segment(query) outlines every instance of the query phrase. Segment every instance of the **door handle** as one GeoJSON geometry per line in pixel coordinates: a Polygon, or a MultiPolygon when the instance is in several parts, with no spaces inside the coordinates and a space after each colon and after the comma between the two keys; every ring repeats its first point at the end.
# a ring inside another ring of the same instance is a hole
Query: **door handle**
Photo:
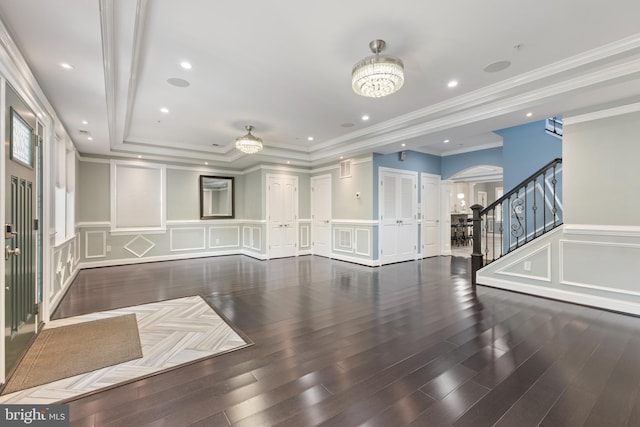
{"type": "Polygon", "coordinates": [[[10,246],[7,245],[5,248],[5,260],[8,260],[11,255],[15,256],[19,256],[21,254],[21,250],[19,248],[11,249],[10,246]]]}
{"type": "Polygon", "coordinates": [[[14,227],[13,224],[5,224],[5,238],[6,240],[14,238],[18,233],[14,231],[13,232],[14,227]]]}

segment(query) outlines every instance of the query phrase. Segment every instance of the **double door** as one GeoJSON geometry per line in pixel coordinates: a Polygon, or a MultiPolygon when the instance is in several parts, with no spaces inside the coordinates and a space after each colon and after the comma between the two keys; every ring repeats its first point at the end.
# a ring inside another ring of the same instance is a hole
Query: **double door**
{"type": "Polygon", "coordinates": [[[417,225],[417,173],[385,168],[379,168],[379,203],[380,223],[379,258],[382,264],[412,260],[417,258],[417,236],[418,232],[417,225]]]}
{"type": "Polygon", "coordinates": [[[267,177],[267,200],[268,258],[275,258],[288,257],[297,255],[298,199],[298,179],[296,176],[278,175],[269,175],[267,177]]]}

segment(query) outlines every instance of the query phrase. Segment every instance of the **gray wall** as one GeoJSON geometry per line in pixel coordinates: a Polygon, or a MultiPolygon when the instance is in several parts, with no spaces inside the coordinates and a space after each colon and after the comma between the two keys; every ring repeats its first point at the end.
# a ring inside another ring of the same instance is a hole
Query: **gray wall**
{"type": "MultiPolygon", "coordinates": [[[[262,220],[265,216],[265,202],[263,197],[265,185],[263,183],[261,171],[257,170],[243,176],[244,185],[236,184],[237,194],[236,192],[237,199],[242,199],[244,205],[243,218],[249,220],[262,220]]],[[[235,216],[239,217],[238,212],[235,216]]]]}
{"type": "Polygon", "coordinates": [[[354,161],[351,166],[351,177],[345,178],[339,178],[339,170],[335,170],[332,179],[333,184],[332,205],[333,217],[337,219],[373,220],[373,161],[359,162],[354,161]],[[360,192],[360,199],[356,199],[355,193],[360,192]]]}
{"type": "Polygon", "coordinates": [[[477,183],[474,187],[474,203],[478,203],[478,192],[483,191],[487,193],[487,206],[492,203],[496,200],[495,193],[496,188],[503,187],[503,182],[487,182],[485,183],[477,183]]]}
{"type": "Polygon", "coordinates": [[[640,156],[640,112],[636,112],[572,125],[565,125],[563,142],[565,159],[563,163],[564,171],[564,223],[569,224],[600,224],[624,226],[636,226],[640,224],[638,217],[640,210],[640,178],[638,163],[640,156]]]}
{"type": "Polygon", "coordinates": [[[166,174],[167,220],[190,220],[199,219],[199,177],[200,173],[196,171],[173,169],[167,169],[166,174]]]}
{"type": "Polygon", "coordinates": [[[77,196],[78,222],[85,222],[110,221],[110,165],[105,163],[97,163],[80,161],[77,168],[78,186],[77,196]]]}
{"type": "Polygon", "coordinates": [[[369,221],[373,219],[373,164],[371,160],[371,155],[366,157],[352,159],[351,168],[351,177],[344,178],[340,178],[339,173],[339,164],[335,164],[335,168],[328,170],[323,170],[313,173],[312,176],[331,175],[332,189],[332,219],[344,219],[369,221]],[[355,193],[360,192],[360,199],[356,199],[355,193]]]}

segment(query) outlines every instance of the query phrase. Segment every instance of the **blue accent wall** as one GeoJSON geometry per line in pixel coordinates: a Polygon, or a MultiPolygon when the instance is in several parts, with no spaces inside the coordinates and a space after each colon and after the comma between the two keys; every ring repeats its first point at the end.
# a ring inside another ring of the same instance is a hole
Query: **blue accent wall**
{"type": "Polygon", "coordinates": [[[562,157],[562,141],[558,138],[545,133],[545,120],[495,131],[503,138],[502,152],[503,156],[503,178],[505,193],[510,190],[537,170],[554,159],[562,157]]]}
{"type": "MultiPolygon", "coordinates": [[[[437,175],[441,175],[441,157],[433,155],[407,150],[405,160],[401,161],[399,152],[388,154],[383,154],[373,153],[373,181],[374,185],[373,192],[373,214],[374,220],[378,220],[379,214],[378,210],[379,204],[378,197],[379,183],[379,178],[378,171],[379,167],[384,167],[410,171],[421,173],[427,173],[437,175]]],[[[418,176],[418,186],[420,186],[420,176],[418,176]]],[[[418,199],[420,196],[420,192],[418,192],[418,199]]]]}
{"type": "Polygon", "coordinates": [[[452,155],[442,157],[441,164],[441,175],[443,180],[449,179],[455,174],[471,167],[482,165],[487,165],[503,167],[503,147],[497,147],[488,149],[452,155]]]}

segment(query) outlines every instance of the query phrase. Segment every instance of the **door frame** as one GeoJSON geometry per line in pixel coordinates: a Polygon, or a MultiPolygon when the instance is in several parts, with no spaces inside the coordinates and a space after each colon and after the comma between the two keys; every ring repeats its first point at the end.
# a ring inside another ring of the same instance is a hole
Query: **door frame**
{"type": "Polygon", "coordinates": [[[451,249],[451,198],[453,194],[453,181],[447,180],[441,180],[440,186],[441,194],[440,204],[441,220],[440,222],[441,226],[441,256],[449,256],[452,254],[451,249]]]}
{"type": "MultiPolygon", "coordinates": [[[[330,216],[329,221],[329,250],[326,256],[330,258],[332,257],[332,243],[333,237],[332,222],[332,189],[333,191],[332,182],[332,174],[325,174],[323,175],[314,176],[310,178],[310,186],[312,193],[314,186],[314,182],[323,179],[328,179],[329,183],[329,195],[327,203],[328,203],[330,216]]],[[[315,212],[314,195],[312,194],[310,198],[311,200],[311,241],[315,243],[314,226],[315,225],[314,218],[315,212]]],[[[315,245],[312,248],[312,252],[315,256],[315,245]]]]}
{"type": "Polygon", "coordinates": [[[271,251],[270,246],[271,242],[270,223],[269,215],[270,211],[270,200],[269,191],[270,179],[284,178],[288,179],[292,178],[295,180],[296,196],[294,199],[294,220],[295,250],[294,256],[298,256],[300,251],[299,244],[299,177],[296,175],[278,174],[266,173],[265,186],[265,206],[266,228],[266,258],[271,260],[271,251]]]}

